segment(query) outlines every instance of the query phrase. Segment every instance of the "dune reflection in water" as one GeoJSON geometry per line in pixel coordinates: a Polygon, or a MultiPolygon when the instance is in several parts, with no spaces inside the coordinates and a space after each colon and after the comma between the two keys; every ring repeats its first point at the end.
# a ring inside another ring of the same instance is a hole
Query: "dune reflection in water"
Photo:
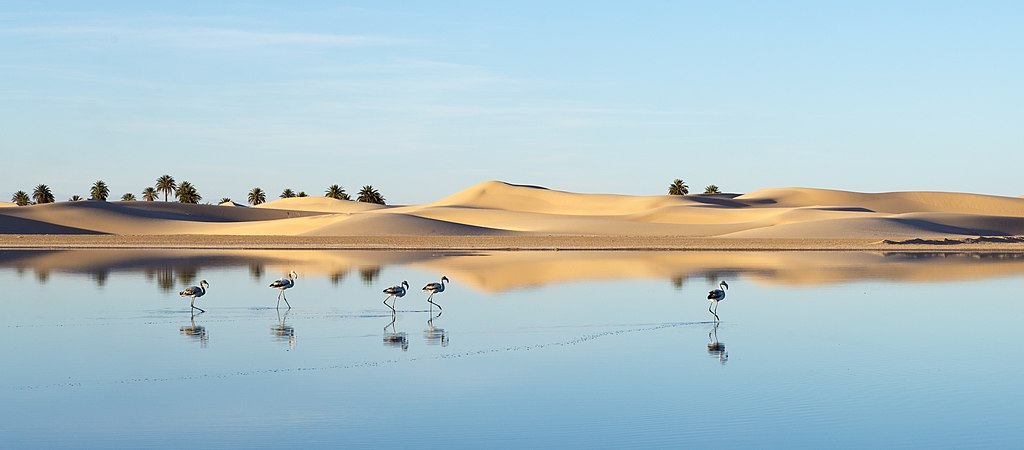
{"type": "Polygon", "coordinates": [[[116,250],[93,249],[83,250],[0,250],[0,268],[13,267],[19,275],[31,269],[40,283],[45,283],[53,273],[84,274],[101,287],[112,274],[120,272],[141,272],[164,292],[172,292],[178,285],[194,283],[202,270],[245,267],[254,281],[264,281],[267,273],[284,273],[291,270],[328,279],[337,286],[352,272],[368,287],[375,284],[382,269],[389,266],[406,265],[438,273],[447,273],[462,285],[487,294],[573,282],[637,279],[665,279],[679,290],[695,279],[711,280],[742,277],[756,282],[792,286],[838,284],[864,279],[910,282],[950,281],[995,278],[1024,273],[1024,253],[892,252],[826,252],[804,251],[770,252],[743,251],[721,252],[691,251],[500,251],[478,252],[413,251],[403,252],[328,250],[116,250]]]}
{"type": "Polygon", "coordinates": [[[5,341],[27,343],[4,348],[4,361],[11,367],[0,386],[9,407],[7,442],[11,447],[139,447],[151,442],[177,443],[181,429],[191,430],[209,448],[279,446],[308,442],[377,445],[389,438],[402,448],[433,441],[447,446],[501,442],[523,446],[674,447],[683,441],[702,446],[739,447],[811,445],[831,438],[860,447],[970,445],[979,436],[996,436],[981,444],[1007,444],[1020,435],[1012,413],[1020,402],[1011,374],[1022,372],[1018,359],[1001,357],[1006,348],[978,344],[957,334],[977,306],[972,294],[991,284],[1002,294],[985,299],[998,313],[985,317],[986,340],[1020,342],[1020,328],[1012,325],[1022,310],[1011,294],[1024,278],[1024,260],[1017,254],[818,252],[435,252],[78,250],[74,251],[0,251],[0,274],[15,290],[6,306],[5,341]],[[266,283],[292,269],[304,275],[293,312],[276,311],[266,283]],[[207,313],[186,318],[177,290],[183,285],[216,275],[218,289],[204,298],[207,313]],[[457,282],[444,295],[445,315],[432,314],[420,287],[443,273],[457,282]],[[720,325],[708,320],[706,295],[723,278],[733,285],[720,325]],[[414,287],[395,313],[377,297],[388,281],[407,279],[414,287]],[[408,418],[437,416],[437,399],[445,402],[443,431],[431,420],[407,420],[396,426],[393,410],[408,418]],[[204,415],[180,400],[194,394],[203,398],[204,415]],[[881,408],[914,421],[896,423],[876,413],[881,408]],[[59,406],[63,423],[55,432],[48,420],[59,406]],[[267,402],[266,387],[289,402],[267,402]],[[304,347],[296,347],[296,326],[303,329],[304,347]],[[216,327],[215,346],[205,325],[216,327]],[[939,437],[920,430],[949,430],[939,437]]]}

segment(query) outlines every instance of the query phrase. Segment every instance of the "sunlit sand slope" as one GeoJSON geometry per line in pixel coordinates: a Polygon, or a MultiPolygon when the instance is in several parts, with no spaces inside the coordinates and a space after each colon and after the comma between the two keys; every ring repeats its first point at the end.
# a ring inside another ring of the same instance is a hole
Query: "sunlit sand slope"
{"type": "Polygon", "coordinates": [[[384,206],[319,197],[282,198],[256,207],[225,207],[158,202],[64,202],[37,206],[0,208],[0,234],[71,234],[94,233],[129,235],[199,234],[204,235],[376,236],[477,236],[566,235],[711,237],[764,239],[895,238],[957,236],[1000,236],[1024,234],[1024,198],[957,193],[922,192],[864,193],[805,188],[765,189],[742,195],[635,196],[573,193],[493,181],[481,183],[436,202],[405,206],[384,206]]]}

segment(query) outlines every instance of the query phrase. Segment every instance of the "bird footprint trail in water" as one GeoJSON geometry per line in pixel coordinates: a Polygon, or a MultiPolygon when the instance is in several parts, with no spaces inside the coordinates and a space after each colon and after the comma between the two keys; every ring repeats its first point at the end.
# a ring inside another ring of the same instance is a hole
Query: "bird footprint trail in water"
{"type": "MultiPolygon", "coordinates": [[[[659,324],[643,327],[613,330],[583,335],[569,340],[535,344],[510,346],[442,354],[429,357],[417,357],[355,362],[344,364],[308,367],[273,368],[231,372],[216,374],[197,374],[174,377],[141,377],[110,381],[106,384],[118,385],[195,380],[206,379],[220,379],[271,374],[280,374],[352,369],[383,366],[420,361],[439,360],[487,355],[509,352],[520,352],[572,346],[603,338],[630,334],[650,332],[677,327],[706,324],[708,322],[679,322],[659,324]]],[[[67,381],[69,382],[12,387],[18,391],[81,387],[87,384],[79,381],[67,381]]]]}

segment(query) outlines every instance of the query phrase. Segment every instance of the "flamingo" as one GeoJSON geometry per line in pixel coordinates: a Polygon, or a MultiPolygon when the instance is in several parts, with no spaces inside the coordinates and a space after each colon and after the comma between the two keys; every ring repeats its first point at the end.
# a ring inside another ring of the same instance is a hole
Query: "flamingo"
{"type": "Polygon", "coordinates": [[[409,285],[407,281],[403,281],[398,285],[393,286],[386,288],[382,292],[390,295],[384,299],[383,303],[391,308],[394,315],[395,311],[394,304],[397,300],[405,295],[409,285]],[[391,305],[387,305],[387,300],[395,297],[395,302],[391,305]]]}
{"type": "Polygon", "coordinates": [[[283,297],[289,310],[291,309],[290,304],[287,300],[284,290],[294,287],[295,281],[299,276],[294,271],[290,271],[287,278],[283,278],[275,281],[269,285],[269,287],[281,289],[277,301],[277,307],[279,310],[279,304],[282,297],[283,297]]]}
{"type": "Polygon", "coordinates": [[[715,317],[715,321],[720,321],[719,316],[717,316],[717,306],[719,302],[725,299],[726,295],[726,291],[729,287],[727,283],[723,279],[719,284],[720,289],[717,289],[709,291],[708,299],[711,303],[709,306],[709,310],[715,317]],[[712,305],[714,306],[714,310],[711,309],[712,305]]]}
{"type": "Polygon", "coordinates": [[[199,284],[199,286],[190,286],[181,291],[179,294],[180,297],[191,297],[191,308],[198,309],[201,313],[206,311],[194,305],[196,297],[202,297],[206,292],[206,288],[208,288],[209,284],[206,280],[202,280],[199,284]]]}
{"type": "Polygon", "coordinates": [[[422,290],[430,292],[427,300],[430,304],[434,306],[438,306],[439,310],[442,310],[441,306],[437,304],[432,301],[432,297],[435,293],[439,293],[444,292],[445,288],[445,283],[450,281],[446,276],[442,276],[440,283],[436,283],[432,282],[424,286],[422,290]]]}

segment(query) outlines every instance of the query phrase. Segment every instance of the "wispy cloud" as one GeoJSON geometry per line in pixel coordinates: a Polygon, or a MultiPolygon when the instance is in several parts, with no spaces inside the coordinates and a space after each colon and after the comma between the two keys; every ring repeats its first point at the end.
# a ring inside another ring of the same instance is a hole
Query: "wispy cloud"
{"type": "Polygon", "coordinates": [[[398,39],[377,36],[324,33],[270,31],[257,31],[229,28],[207,27],[163,27],[145,28],[110,26],[47,25],[37,26],[0,28],[0,35],[14,35],[32,38],[51,39],[78,39],[87,38],[146,42],[175,47],[218,49],[273,46],[303,46],[336,47],[382,45],[400,43],[398,39]]]}

